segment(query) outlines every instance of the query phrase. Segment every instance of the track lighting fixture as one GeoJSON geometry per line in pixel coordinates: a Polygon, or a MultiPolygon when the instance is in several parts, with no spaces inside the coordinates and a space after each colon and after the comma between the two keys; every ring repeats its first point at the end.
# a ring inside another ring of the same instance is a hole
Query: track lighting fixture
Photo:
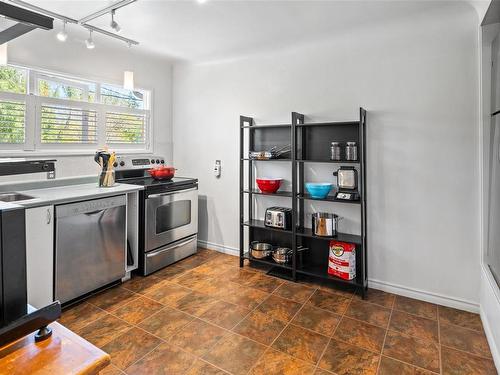
{"type": "MultiPolygon", "coordinates": [[[[57,19],[63,22],[61,30],[56,34],[56,38],[60,41],[63,42],[67,40],[68,36],[66,29],[67,24],[74,24],[85,28],[91,30],[90,37],[85,41],[87,48],[92,49],[96,47],[92,38],[92,32],[94,31],[102,35],[124,42],[129,45],[138,45],[139,42],[117,34],[121,30],[121,26],[115,21],[114,17],[117,10],[138,1],[139,0],[117,0],[104,8],[90,14],[80,19],[76,19],[60,14],[51,11],[28,3],[24,0],[7,0],[13,3],[21,6],[21,7],[34,12],[57,19]],[[111,12],[111,22],[110,24],[112,31],[93,26],[87,23],[97,18],[109,15],[111,12]]],[[[0,46],[0,54],[3,53],[3,52],[0,46]]],[[[4,2],[0,0],[0,5],[4,2]]],[[[0,55],[0,61],[3,56],[0,55]]]]}
{"type": "Polygon", "coordinates": [[[95,48],[95,44],[92,37],[92,31],[94,30],[89,30],[89,38],[85,41],[87,49],[93,49],[95,48]]]}
{"type": "Polygon", "coordinates": [[[66,21],[63,21],[63,25],[62,30],[57,33],[57,39],[62,42],[65,42],[67,39],[68,35],[66,31],[66,21]]]}
{"type": "Polygon", "coordinates": [[[115,32],[119,33],[121,31],[121,27],[120,26],[114,19],[115,14],[115,10],[114,8],[111,12],[111,20],[110,27],[115,30],[115,32]]]}

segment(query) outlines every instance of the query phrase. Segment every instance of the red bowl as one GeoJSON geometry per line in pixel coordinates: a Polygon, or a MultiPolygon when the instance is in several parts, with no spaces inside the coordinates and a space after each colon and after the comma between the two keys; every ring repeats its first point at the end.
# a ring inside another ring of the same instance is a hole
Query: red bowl
{"type": "Polygon", "coordinates": [[[283,179],[279,178],[257,178],[256,181],[259,188],[263,193],[276,193],[280,187],[283,179]]]}
{"type": "Polygon", "coordinates": [[[160,180],[167,180],[173,178],[175,174],[175,168],[171,167],[161,166],[161,167],[150,169],[148,171],[151,176],[155,179],[160,180]]]}

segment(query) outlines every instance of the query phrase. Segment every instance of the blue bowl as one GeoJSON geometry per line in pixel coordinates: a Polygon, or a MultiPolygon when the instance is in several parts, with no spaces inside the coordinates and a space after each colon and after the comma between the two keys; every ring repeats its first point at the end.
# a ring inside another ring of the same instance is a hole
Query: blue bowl
{"type": "Polygon", "coordinates": [[[311,196],[312,198],[319,199],[323,199],[327,197],[333,186],[333,184],[329,183],[306,183],[305,185],[308,192],[311,196]]]}

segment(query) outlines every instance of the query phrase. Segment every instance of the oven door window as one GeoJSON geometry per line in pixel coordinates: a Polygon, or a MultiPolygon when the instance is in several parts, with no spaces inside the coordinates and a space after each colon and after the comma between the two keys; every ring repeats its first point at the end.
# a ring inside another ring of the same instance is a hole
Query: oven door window
{"type": "Polygon", "coordinates": [[[167,203],[156,208],[156,234],[160,234],[177,228],[185,226],[190,224],[192,219],[191,216],[191,200],[181,200],[167,203]]]}

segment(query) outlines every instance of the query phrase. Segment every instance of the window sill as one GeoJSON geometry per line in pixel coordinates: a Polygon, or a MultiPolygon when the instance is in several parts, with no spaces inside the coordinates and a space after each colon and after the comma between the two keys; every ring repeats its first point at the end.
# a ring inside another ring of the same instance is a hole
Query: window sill
{"type": "MultiPolygon", "coordinates": [[[[97,149],[92,150],[39,150],[35,151],[13,150],[0,150],[0,158],[15,157],[42,157],[65,156],[93,156],[97,149]]],[[[154,151],[150,150],[119,149],[110,148],[110,150],[114,151],[118,154],[133,154],[152,155],[154,151]]]]}

